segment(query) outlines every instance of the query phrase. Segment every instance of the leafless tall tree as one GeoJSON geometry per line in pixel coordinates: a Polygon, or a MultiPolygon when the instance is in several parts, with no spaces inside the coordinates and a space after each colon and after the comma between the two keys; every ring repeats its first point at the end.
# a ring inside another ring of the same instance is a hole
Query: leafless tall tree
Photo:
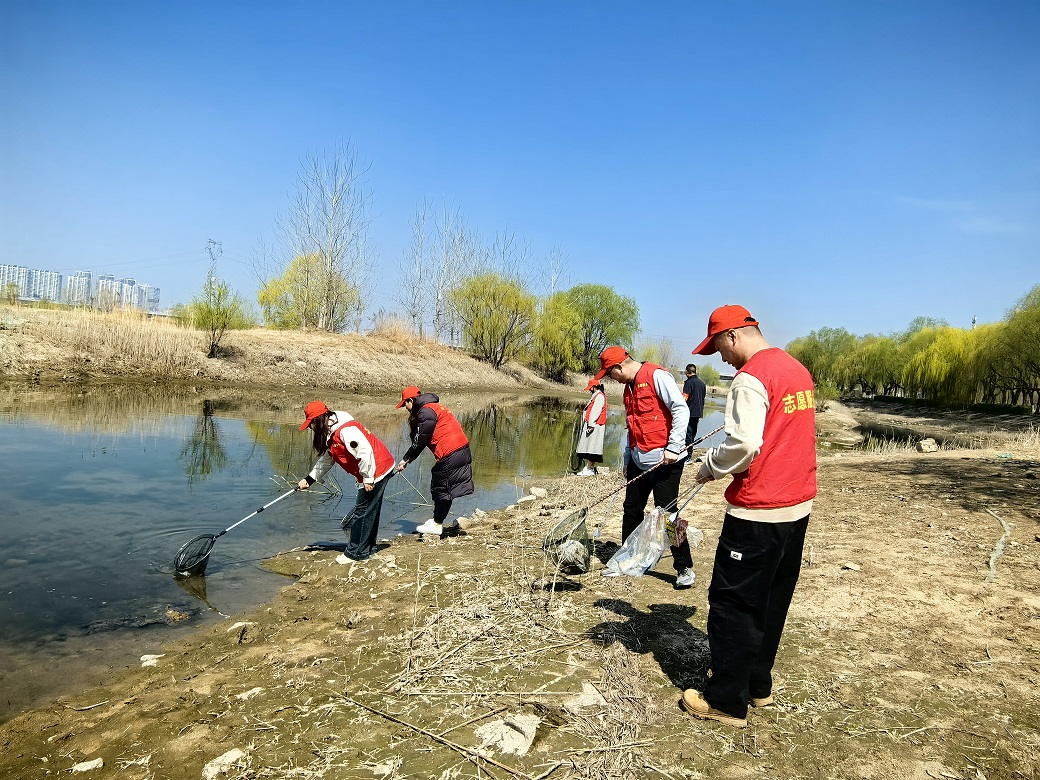
{"type": "Polygon", "coordinates": [[[397,295],[397,299],[404,309],[404,313],[414,332],[423,339],[425,335],[427,314],[427,303],[430,292],[428,288],[428,277],[430,270],[430,253],[432,246],[429,232],[433,218],[432,208],[425,199],[417,209],[412,219],[412,244],[402,252],[399,264],[401,286],[397,295]]]}
{"type": "Polygon", "coordinates": [[[548,252],[542,265],[540,276],[543,295],[548,298],[570,285],[571,276],[567,271],[567,264],[568,256],[558,245],[554,247],[548,252]]]}
{"type": "Polygon", "coordinates": [[[372,196],[365,180],[368,168],[359,162],[356,146],[350,140],[304,158],[286,213],[277,220],[283,247],[275,253],[262,243],[254,251],[253,269],[263,288],[274,276],[285,274],[296,260],[290,291],[301,326],[338,332],[348,326],[359,328],[374,278],[376,255],[368,240],[372,196]]]}

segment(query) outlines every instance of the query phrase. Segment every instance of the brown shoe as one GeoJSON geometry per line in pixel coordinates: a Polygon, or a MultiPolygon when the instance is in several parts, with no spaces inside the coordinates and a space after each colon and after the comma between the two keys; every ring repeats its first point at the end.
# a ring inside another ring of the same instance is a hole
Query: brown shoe
{"type": "Polygon", "coordinates": [[[772,690],[767,696],[758,698],[750,697],[749,704],[754,707],[764,707],[774,704],[774,698],[773,693],[784,689],[784,684],[779,678],[774,677],[772,681],[772,690]]]}
{"type": "Polygon", "coordinates": [[[681,702],[682,708],[695,717],[708,720],[714,720],[733,727],[744,728],[747,724],[747,718],[737,718],[710,706],[704,699],[701,693],[692,689],[684,690],[681,702]]]}

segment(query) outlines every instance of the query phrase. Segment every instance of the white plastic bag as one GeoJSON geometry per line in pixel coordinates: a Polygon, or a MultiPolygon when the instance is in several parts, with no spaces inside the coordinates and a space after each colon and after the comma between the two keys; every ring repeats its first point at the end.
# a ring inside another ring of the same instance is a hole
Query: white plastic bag
{"type": "Polygon", "coordinates": [[[663,508],[655,508],[629,536],[607,563],[603,576],[640,576],[657,564],[668,545],[668,540],[665,529],[665,521],[669,514],[663,508]]]}

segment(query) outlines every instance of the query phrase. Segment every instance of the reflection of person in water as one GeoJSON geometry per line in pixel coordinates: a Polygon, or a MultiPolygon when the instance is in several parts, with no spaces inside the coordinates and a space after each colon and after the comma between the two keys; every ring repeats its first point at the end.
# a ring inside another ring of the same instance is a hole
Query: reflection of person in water
{"type": "Polygon", "coordinates": [[[299,482],[298,488],[305,490],[325,476],[335,462],[357,479],[358,493],[354,508],[342,521],[342,528],[349,538],[342,557],[346,560],[365,560],[375,551],[382,501],[386,486],[394,472],[395,458],[378,438],[344,411],[330,411],[324,402],[315,400],[305,406],[305,420],[300,430],[312,429],[313,433],[313,446],[319,456],[310,474],[299,482]]]}

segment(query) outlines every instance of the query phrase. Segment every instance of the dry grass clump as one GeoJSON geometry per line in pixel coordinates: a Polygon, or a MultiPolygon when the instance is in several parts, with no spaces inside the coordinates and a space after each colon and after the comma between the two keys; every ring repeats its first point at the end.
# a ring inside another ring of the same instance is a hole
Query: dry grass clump
{"type": "Polygon", "coordinates": [[[179,371],[200,366],[204,340],[199,332],[170,320],[149,318],[144,313],[132,310],[119,310],[111,312],[84,309],[65,312],[59,317],[40,317],[32,327],[39,334],[54,344],[78,352],[83,359],[93,362],[120,363],[133,367],[148,366],[161,371],[179,371]]]}
{"type": "Polygon", "coordinates": [[[405,346],[411,346],[430,341],[418,335],[410,323],[403,317],[394,313],[388,313],[381,310],[373,316],[373,326],[369,335],[380,337],[405,346]]]}
{"type": "Polygon", "coordinates": [[[1040,426],[1032,426],[1026,430],[1010,433],[1007,437],[1007,443],[1009,447],[1021,450],[1035,453],[1040,452],[1040,426]]]}

